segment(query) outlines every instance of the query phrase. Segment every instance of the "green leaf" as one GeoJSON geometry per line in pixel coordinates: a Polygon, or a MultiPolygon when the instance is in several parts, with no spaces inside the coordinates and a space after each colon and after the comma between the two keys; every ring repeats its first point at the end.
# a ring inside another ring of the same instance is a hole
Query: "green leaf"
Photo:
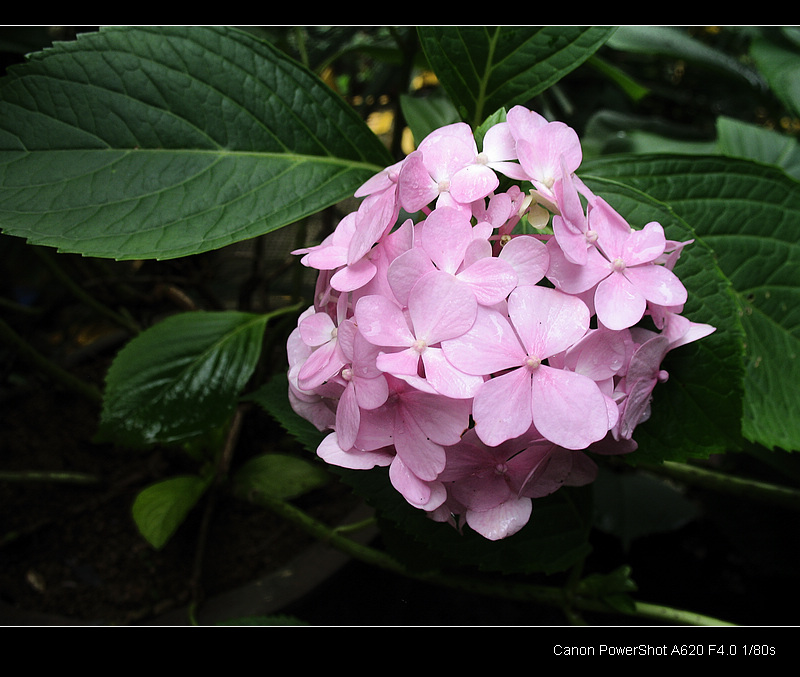
{"type": "Polygon", "coordinates": [[[720,152],[725,155],[743,158],[780,167],[795,179],[800,179],[800,150],[796,138],[788,136],[779,132],[722,116],[717,119],[717,133],[720,152]]]}
{"type": "Polygon", "coordinates": [[[330,476],[325,469],[302,459],[282,454],[269,453],[255,457],[247,461],[235,474],[233,480],[233,492],[236,497],[258,504],[260,496],[268,496],[274,499],[290,500],[323,486],[330,480],[330,476]]]}
{"type": "Polygon", "coordinates": [[[245,32],[230,28],[206,26],[146,26],[104,29],[34,54],[0,81],[0,227],[4,232],[65,251],[118,259],[147,258],[167,259],[214,249],[281,228],[350,196],[357,186],[391,161],[384,146],[347,104],[314,75],[270,45],[245,32]]]}
{"type": "Polygon", "coordinates": [[[791,49],[786,46],[780,45],[766,38],[755,40],[751,46],[750,53],[756,64],[767,80],[771,88],[793,115],[800,115],[800,46],[793,44],[791,49]]]}
{"type": "MultiPolygon", "coordinates": [[[[679,217],[687,222],[713,251],[714,261],[731,282],[735,295],[734,320],[742,322],[746,344],[743,419],[743,433],[747,439],[767,447],[800,450],[800,391],[797,387],[800,379],[800,268],[800,185],[780,170],[744,160],[718,157],[646,156],[593,161],[588,171],[640,190],[666,205],[679,217]]],[[[698,343],[698,350],[718,347],[711,336],[698,343]]],[[[695,368],[703,369],[702,361],[696,361],[695,368]]]]}
{"type": "Polygon", "coordinates": [[[232,311],[215,312],[190,312],[172,316],[148,329],[130,341],[117,355],[108,372],[98,438],[125,446],[138,447],[153,443],[172,443],[189,439],[223,425],[233,413],[239,394],[251,376],[261,353],[263,333],[270,316],[232,311]]]}
{"type": "Polygon", "coordinates": [[[163,548],[202,496],[209,484],[208,480],[200,477],[187,475],[166,479],[149,486],[138,494],[132,507],[133,517],[138,528],[146,540],[156,549],[163,548]]]}
{"type": "Polygon", "coordinates": [[[763,84],[759,74],[730,55],[715,49],[688,35],[685,29],[671,26],[620,26],[608,42],[608,46],[617,50],[641,54],[650,54],[677,59],[681,59],[710,68],[716,71],[745,81],[751,85],[760,88],[763,84]]]}
{"type": "Polygon", "coordinates": [[[419,26],[418,30],[421,45],[432,68],[457,107],[461,116],[475,128],[490,114],[501,108],[525,103],[551,86],[586,60],[613,35],[615,27],[535,26],[419,26]]]}

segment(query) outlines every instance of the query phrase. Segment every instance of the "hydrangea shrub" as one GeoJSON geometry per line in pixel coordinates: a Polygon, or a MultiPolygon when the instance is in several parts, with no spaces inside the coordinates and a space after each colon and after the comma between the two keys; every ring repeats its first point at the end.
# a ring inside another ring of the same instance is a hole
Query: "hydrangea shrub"
{"type": "Polygon", "coordinates": [[[304,265],[319,271],[313,304],[302,313],[288,341],[289,397],[294,410],[326,434],[316,453],[329,464],[351,469],[387,467],[391,484],[409,504],[462,531],[467,526],[492,541],[517,533],[531,518],[533,501],[566,486],[582,486],[594,481],[598,469],[592,455],[634,453],[636,427],[649,417],[652,391],[669,376],[661,364],[669,350],[709,335],[715,328],[682,315],[688,293],[673,267],[689,241],[668,241],[660,223],[632,224],[578,178],[583,149],[573,128],[516,105],[484,132],[480,151],[472,128],[462,121],[431,132],[414,151],[365,182],[354,194],[362,200],[321,244],[295,250],[304,265]]]}

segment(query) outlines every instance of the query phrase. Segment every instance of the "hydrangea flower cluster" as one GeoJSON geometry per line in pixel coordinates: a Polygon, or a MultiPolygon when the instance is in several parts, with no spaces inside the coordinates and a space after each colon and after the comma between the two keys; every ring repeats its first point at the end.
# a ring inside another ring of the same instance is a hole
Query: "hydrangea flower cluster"
{"type": "Polygon", "coordinates": [[[319,271],[314,304],[302,314],[288,341],[290,399],[294,410],[327,434],[316,453],[328,463],[356,470],[386,465],[392,486],[412,505],[461,530],[466,525],[490,540],[509,537],[530,521],[533,500],[565,486],[592,483],[598,467],[589,454],[625,454],[635,449],[634,429],[648,417],[652,390],[668,377],[661,364],[668,351],[715,330],[681,316],[688,292],[672,269],[686,243],[667,240],[662,226],[654,221],[637,230],[576,176],[583,154],[576,132],[519,105],[486,131],[480,152],[470,126],[459,122],[432,132],[407,157],[371,178],[354,195],[362,201],[321,244],[296,250],[304,265],[319,271]],[[649,329],[639,324],[647,314],[649,329]]]}

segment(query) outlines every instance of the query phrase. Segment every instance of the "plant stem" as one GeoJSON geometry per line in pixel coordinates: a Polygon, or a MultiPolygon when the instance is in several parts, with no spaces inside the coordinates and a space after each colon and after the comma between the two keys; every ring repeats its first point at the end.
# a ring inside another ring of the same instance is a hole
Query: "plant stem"
{"type": "Polygon", "coordinates": [[[234,451],[238,442],[244,413],[249,408],[249,404],[243,404],[237,408],[230,423],[221,449],[220,449],[213,481],[209,489],[199,531],[192,574],[190,582],[191,600],[189,608],[190,622],[196,625],[195,611],[201,602],[203,594],[202,583],[202,575],[208,537],[208,532],[217,502],[218,494],[228,473],[234,451]]]}
{"type": "Polygon", "coordinates": [[[598,600],[576,597],[569,599],[569,606],[565,609],[565,595],[561,588],[508,581],[500,577],[490,581],[472,577],[448,575],[443,575],[437,572],[412,572],[392,557],[367,545],[357,543],[341,535],[341,530],[335,530],[320,522],[291,504],[271,496],[262,496],[267,506],[278,514],[299,526],[315,538],[366,564],[377,566],[388,572],[425,582],[485,595],[523,601],[545,604],[562,608],[571,618],[577,609],[605,613],[619,613],[679,624],[720,626],[731,624],[708,616],[673,608],[640,602],[635,602],[634,610],[629,612],[613,608],[598,600]]]}
{"type": "Polygon", "coordinates": [[[655,466],[642,466],[654,472],[674,478],[692,485],[724,492],[735,496],[763,501],[795,510],[800,510],[800,491],[795,489],[749,479],[735,477],[695,466],[666,461],[662,464],[655,466]]]}
{"type": "Polygon", "coordinates": [[[0,481],[23,482],[48,482],[63,483],[86,484],[95,484],[100,482],[99,478],[90,474],[75,472],[41,471],[0,471],[0,481]]]}

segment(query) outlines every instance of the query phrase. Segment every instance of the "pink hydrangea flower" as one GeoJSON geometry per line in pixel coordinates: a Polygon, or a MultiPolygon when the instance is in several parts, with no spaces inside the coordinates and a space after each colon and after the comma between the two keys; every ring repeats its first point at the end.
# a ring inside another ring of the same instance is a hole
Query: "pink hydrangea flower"
{"type": "Polygon", "coordinates": [[[361,202],[323,242],[295,250],[304,265],[318,271],[313,305],[301,314],[287,341],[289,400],[293,409],[325,434],[316,454],[327,463],[351,469],[383,468],[393,489],[433,520],[477,532],[489,541],[512,537],[535,517],[534,502],[564,487],[592,483],[598,468],[590,456],[635,452],[634,430],[649,417],[653,391],[668,377],[663,362],[670,350],[708,335],[714,328],[682,316],[687,293],[673,269],[687,242],[668,241],[660,224],[650,223],[637,230],[583,183],[576,173],[583,157],[575,130],[518,105],[485,133],[480,153],[471,129],[464,123],[451,124],[428,135],[414,152],[364,182],[355,193],[361,202]],[[397,224],[402,209],[412,215],[397,224]],[[648,330],[640,322],[647,314],[648,330]]]}

